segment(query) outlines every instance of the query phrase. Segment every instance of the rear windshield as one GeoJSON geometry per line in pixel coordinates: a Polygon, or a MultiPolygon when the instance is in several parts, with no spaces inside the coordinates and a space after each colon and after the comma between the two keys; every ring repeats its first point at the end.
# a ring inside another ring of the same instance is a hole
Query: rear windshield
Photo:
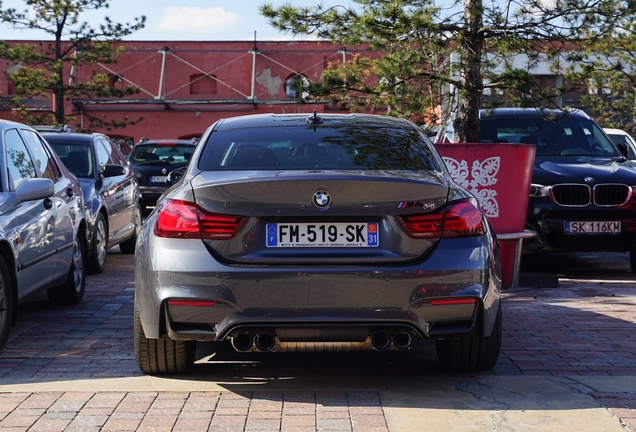
{"type": "Polygon", "coordinates": [[[62,139],[46,138],[50,145],[58,155],[68,170],[77,177],[82,178],[90,178],[94,177],[94,173],[93,153],[92,148],[89,142],[85,142],[72,140],[66,141],[62,139]]]}
{"type": "Polygon", "coordinates": [[[553,121],[539,117],[533,118],[514,118],[509,117],[503,118],[481,119],[480,126],[481,142],[506,143],[523,143],[536,144],[536,155],[585,155],[619,157],[618,151],[599,126],[591,120],[566,117],[553,121]]]}
{"type": "Polygon", "coordinates": [[[202,153],[198,168],[209,171],[250,170],[296,170],[319,169],[350,170],[438,170],[431,148],[416,130],[379,127],[349,126],[328,127],[286,126],[284,127],[250,128],[218,131],[211,134],[202,153]]]}
{"type": "Polygon", "coordinates": [[[173,165],[183,165],[188,162],[194,150],[194,146],[172,143],[160,143],[156,144],[146,144],[135,146],[132,151],[128,159],[131,162],[138,164],[150,164],[173,165]]]}

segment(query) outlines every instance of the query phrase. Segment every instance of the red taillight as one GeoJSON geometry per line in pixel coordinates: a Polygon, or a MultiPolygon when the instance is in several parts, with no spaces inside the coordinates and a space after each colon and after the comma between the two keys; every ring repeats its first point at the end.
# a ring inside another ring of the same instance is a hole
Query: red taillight
{"type": "Polygon", "coordinates": [[[441,237],[443,231],[444,215],[443,213],[434,213],[436,214],[416,215],[409,215],[400,217],[401,222],[409,236],[416,238],[437,238],[441,237]]]}
{"type": "Polygon", "coordinates": [[[486,231],[485,224],[481,212],[469,201],[460,201],[453,204],[448,205],[438,212],[430,214],[410,215],[401,216],[400,220],[407,233],[414,238],[462,237],[483,235],[486,231]]]}
{"type": "Polygon", "coordinates": [[[180,306],[201,307],[210,307],[215,305],[217,303],[214,301],[188,300],[176,300],[168,300],[167,302],[169,306],[180,306]]]}
{"type": "Polygon", "coordinates": [[[245,217],[210,213],[193,203],[188,201],[167,199],[161,202],[154,231],[157,237],[170,238],[181,238],[219,240],[226,240],[234,237],[246,219],[245,217]]]}
{"type": "Polygon", "coordinates": [[[473,298],[459,298],[457,299],[447,299],[431,300],[428,302],[432,305],[456,305],[471,304],[475,304],[477,299],[473,298]]]}

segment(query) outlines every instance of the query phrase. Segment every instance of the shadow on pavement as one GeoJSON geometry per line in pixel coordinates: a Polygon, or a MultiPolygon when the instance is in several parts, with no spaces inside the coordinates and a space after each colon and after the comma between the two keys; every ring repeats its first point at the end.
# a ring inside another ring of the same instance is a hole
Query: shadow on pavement
{"type": "Polygon", "coordinates": [[[625,277],[632,277],[636,274],[631,271],[629,253],[609,252],[564,252],[542,251],[529,254],[522,254],[520,273],[533,274],[543,274],[558,275],[564,277],[575,277],[619,279],[625,277]]]}
{"type": "Polygon", "coordinates": [[[433,343],[420,340],[408,351],[342,353],[236,353],[229,344],[199,344],[194,372],[186,376],[156,378],[143,376],[135,364],[132,332],[134,282],[132,257],[111,252],[105,274],[89,276],[85,300],[75,307],[54,306],[41,296],[19,306],[19,320],[5,351],[0,354],[0,391],[7,391],[7,386],[48,383],[59,387],[81,383],[82,389],[103,388],[109,379],[114,379],[111,391],[132,386],[138,391],[145,390],[135,380],[176,391],[208,384],[232,392],[254,392],[252,397],[269,397],[266,392],[380,392],[384,408],[466,410],[461,416],[472,410],[511,410],[520,413],[524,410],[583,411],[600,407],[595,400],[561,381],[565,377],[598,376],[636,376],[636,294],[627,256],[600,257],[603,261],[589,261],[590,257],[551,257],[523,261],[524,269],[558,271],[577,280],[562,279],[558,288],[527,288],[504,291],[504,337],[500,361],[493,371],[477,373],[447,373],[438,364],[433,343]],[[607,278],[607,283],[587,282],[591,280],[607,278]],[[117,378],[133,380],[124,385],[117,378]],[[576,268],[584,265],[585,271],[576,268]]]}

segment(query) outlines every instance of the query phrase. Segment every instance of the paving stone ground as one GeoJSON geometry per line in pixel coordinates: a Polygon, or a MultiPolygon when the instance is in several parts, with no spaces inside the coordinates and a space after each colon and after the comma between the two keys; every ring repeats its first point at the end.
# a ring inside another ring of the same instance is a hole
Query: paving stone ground
{"type": "MultiPolygon", "coordinates": [[[[337,390],[336,382],[370,377],[382,387],[411,376],[428,381],[449,375],[439,368],[432,343],[421,341],[407,352],[357,353],[235,353],[228,345],[200,344],[197,351],[197,362],[192,379],[214,380],[224,384],[221,391],[181,391],[141,389],[68,391],[3,391],[3,384],[92,380],[143,376],[134,360],[132,330],[134,283],[133,257],[110,251],[106,271],[100,275],[88,275],[85,300],[78,306],[66,307],[51,305],[43,294],[20,306],[18,320],[6,349],[0,355],[0,431],[187,431],[389,431],[379,388],[360,391],[337,390]],[[301,376],[322,380],[320,388],[302,388],[280,391],[243,390],[241,384],[290,379],[301,376]],[[333,389],[324,383],[334,381],[333,389]]],[[[620,262],[609,261],[610,271],[579,271],[581,262],[566,262],[557,287],[528,287],[506,290],[503,295],[504,306],[502,354],[497,367],[478,377],[545,376],[592,396],[619,419],[625,430],[636,430],[636,388],[617,391],[596,391],[587,387],[585,379],[596,377],[636,377],[636,280],[622,254],[616,254],[620,262]]]]}

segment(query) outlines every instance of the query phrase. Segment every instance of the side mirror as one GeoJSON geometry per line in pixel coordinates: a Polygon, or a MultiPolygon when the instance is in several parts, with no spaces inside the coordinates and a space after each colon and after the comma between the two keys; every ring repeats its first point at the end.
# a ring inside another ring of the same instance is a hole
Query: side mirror
{"type": "Polygon", "coordinates": [[[629,159],[629,148],[626,142],[619,142],[617,145],[618,148],[624,157],[629,159]]]}
{"type": "Polygon", "coordinates": [[[23,179],[16,188],[15,192],[16,196],[20,202],[33,201],[51,197],[54,193],[54,184],[51,179],[43,178],[32,178],[28,179],[23,179]]]}
{"type": "Polygon", "coordinates": [[[168,186],[172,186],[180,181],[183,176],[185,172],[185,167],[181,168],[179,168],[170,172],[167,177],[167,182],[168,186]]]}
{"type": "Polygon", "coordinates": [[[100,173],[103,178],[116,176],[125,175],[125,169],[123,166],[115,164],[107,164],[103,166],[102,166],[100,170],[100,173]]]}

